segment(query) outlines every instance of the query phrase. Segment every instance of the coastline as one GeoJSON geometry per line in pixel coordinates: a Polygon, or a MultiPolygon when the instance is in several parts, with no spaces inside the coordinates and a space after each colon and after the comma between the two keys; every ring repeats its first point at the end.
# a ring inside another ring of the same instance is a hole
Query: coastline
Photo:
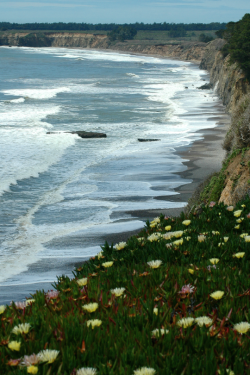
{"type": "MultiPolygon", "coordinates": [[[[219,118],[217,127],[210,129],[199,130],[195,133],[201,133],[201,139],[195,141],[187,146],[178,148],[174,151],[185,160],[181,163],[186,166],[186,170],[182,172],[176,172],[179,176],[188,181],[174,190],[178,195],[154,198],[157,199],[175,202],[187,202],[198,185],[204,181],[209,175],[220,170],[225,153],[222,149],[221,144],[227,129],[227,125],[229,121],[229,116],[225,114],[225,109],[221,104],[221,108],[224,119],[219,118]]],[[[30,293],[34,292],[34,288],[47,290],[52,288],[51,281],[46,281],[33,284],[15,285],[0,287],[1,292],[1,299],[6,303],[13,299],[15,301],[25,298],[30,293]]],[[[125,212],[131,216],[131,218],[143,221],[150,220],[162,213],[168,216],[178,216],[183,210],[183,208],[171,208],[173,209],[130,211],[125,212]]],[[[106,235],[101,235],[98,239],[102,245],[106,241],[111,244],[113,242],[114,244],[121,241],[125,241],[130,237],[138,233],[139,229],[131,231],[114,233],[106,235]]],[[[73,271],[74,267],[88,260],[88,258],[72,260],[68,259],[64,266],[65,272],[73,271]]],[[[149,56],[177,60],[176,58],[158,55],[151,55],[149,56]]],[[[37,265],[36,263],[29,268],[31,273],[35,272],[37,265]]],[[[112,52],[108,49],[98,49],[107,52],[112,52]]],[[[128,53],[132,54],[131,52],[119,51],[121,53],[128,53]]],[[[132,53],[136,55],[144,55],[137,53],[132,53]]],[[[61,275],[61,268],[58,274],[61,275]]],[[[113,49],[113,52],[119,52],[113,49]]]]}

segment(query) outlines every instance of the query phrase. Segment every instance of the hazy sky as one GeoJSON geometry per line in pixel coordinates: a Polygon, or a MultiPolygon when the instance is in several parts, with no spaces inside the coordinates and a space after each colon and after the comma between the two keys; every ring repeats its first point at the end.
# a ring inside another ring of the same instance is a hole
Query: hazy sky
{"type": "Polygon", "coordinates": [[[27,22],[76,22],[99,23],[118,23],[143,22],[147,23],[160,22],[175,23],[184,22],[182,23],[200,22],[204,23],[237,21],[242,18],[245,13],[250,13],[250,0],[148,0],[50,0],[0,0],[0,21],[5,21],[22,23],[27,22]]]}

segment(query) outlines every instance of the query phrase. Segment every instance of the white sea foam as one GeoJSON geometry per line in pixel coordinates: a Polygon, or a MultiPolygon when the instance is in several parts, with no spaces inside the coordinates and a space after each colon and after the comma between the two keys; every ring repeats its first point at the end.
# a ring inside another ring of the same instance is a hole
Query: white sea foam
{"type": "Polygon", "coordinates": [[[65,87],[59,87],[61,88],[57,88],[45,89],[44,88],[38,89],[20,89],[2,90],[1,92],[5,94],[5,95],[18,96],[22,96],[25,98],[41,100],[48,99],[55,97],[57,94],[62,93],[69,92],[70,90],[69,88],[65,87]]]}
{"type": "Polygon", "coordinates": [[[139,78],[139,76],[135,74],[131,73],[126,73],[126,75],[132,77],[139,78]]]}
{"type": "Polygon", "coordinates": [[[8,102],[13,103],[21,103],[25,102],[25,98],[21,97],[22,98],[14,99],[13,99],[8,102]]]}

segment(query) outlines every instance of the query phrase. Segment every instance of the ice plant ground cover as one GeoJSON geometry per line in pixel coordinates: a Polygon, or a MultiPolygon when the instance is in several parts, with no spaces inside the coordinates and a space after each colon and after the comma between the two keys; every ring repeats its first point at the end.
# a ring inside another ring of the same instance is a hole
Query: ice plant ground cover
{"type": "Polygon", "coordinates": [[[153,226],[149,222],[139,234],[130,238],[122,250],[107,243],[102,247],[102,252],[74,271],[72,279],[60,276],[54,286],[57,292],[37,291],[27,303],[14,303],[10,306],[0,306],[1,329],[0,334],[0,374],[83,375],[89,374],[112,375],[154,374],[158,375],[173,374],[179,375],[210,374],[250,374],[250,272],[250,243],[248,239],[250,234],[250,200],[246,199],[231,210],[222,204],[207,205],[199,216],[192,214],[187,217],[183,214],[178,218],[169,218],[162,216],[154,220],[153,226]],[[158,268],[149,267],[152,261],[157,262],[158,268]],[[236,221],[240,216],[241,222],[236,230],[236,221]],[[86,284],[77,281],[87,279],[86,284]],[[114,294],[114,290],[123,292],[114,294]],[[237,258],[237,253],[244,254],[237,258]]]}

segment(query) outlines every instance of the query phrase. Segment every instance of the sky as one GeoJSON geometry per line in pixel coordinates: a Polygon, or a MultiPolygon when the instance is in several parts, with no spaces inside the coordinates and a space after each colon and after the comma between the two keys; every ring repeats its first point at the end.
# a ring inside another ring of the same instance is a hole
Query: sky
{"type": "Polygon", "coordinates": [[[0,21],[23,23],[30,22],[70,22],[103,23],[131,23],[138,22],[151,23],[155,22],[180,23],[201,23],[239,21],[246,13],[250,13],[250,0],[146,0],[43,0],[0,0],[0,21]]]}

